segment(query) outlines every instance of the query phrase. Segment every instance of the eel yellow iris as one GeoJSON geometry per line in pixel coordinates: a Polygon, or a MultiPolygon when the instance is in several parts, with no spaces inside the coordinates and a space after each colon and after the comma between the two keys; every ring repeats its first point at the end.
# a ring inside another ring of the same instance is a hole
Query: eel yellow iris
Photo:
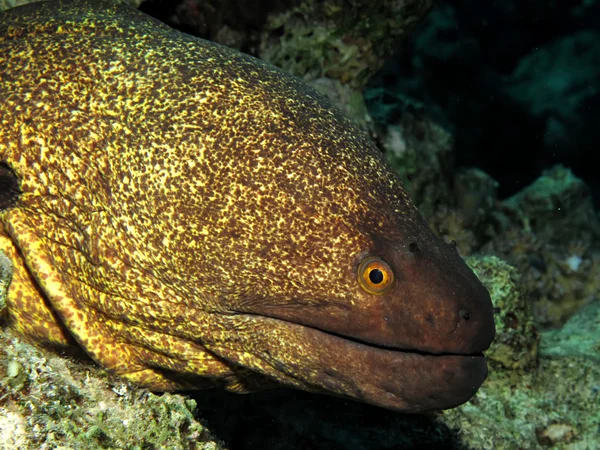
{"type": "Polygon", "coordinates": [[[371,294],[381,295],[389,291],[394,285],[395,279],[393,271],[387,262],[380,258],[372,256],[366,258],[359,264],[358,275],[358,281],[361,287],[367,292],[371,294]]]}

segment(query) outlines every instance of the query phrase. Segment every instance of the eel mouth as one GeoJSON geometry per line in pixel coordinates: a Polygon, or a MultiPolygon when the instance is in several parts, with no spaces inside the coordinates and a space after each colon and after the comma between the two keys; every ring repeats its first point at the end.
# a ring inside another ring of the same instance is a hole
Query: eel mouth
{"type": "Polygon", "coordinates": [[[334,337],[367,347],[386,351],[406,353],[432,357],[447,356],[459,356],[484,357],[483,352],[462,353],[458,352],[434,352],[416,349],[407,349],[405,348],[379,344],[363,340],[350,336],[326,330],[309,325],[301,324],[304,327],[309,328],[315,331],[327,334],[334,337]]]}
{"type": "Polygon", "coordinates": [[[485,358],[481,352],[469,354],[451,353],[437,354],[378,345],[316,328],[258,314],[241,313],[255,323],[252,347],[252,352],[269,365],[270,370],[260,370],[286,384],[306,390],[337,395],[405,413],[415,413],[452,408],[468,401],[476,392],[487,376],[487,366],[485,358]]]}

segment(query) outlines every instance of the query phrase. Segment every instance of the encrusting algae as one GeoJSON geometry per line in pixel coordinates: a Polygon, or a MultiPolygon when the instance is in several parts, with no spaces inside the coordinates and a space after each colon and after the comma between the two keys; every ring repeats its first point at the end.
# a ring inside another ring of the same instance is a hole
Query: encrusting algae
{"type": "Polygon", "coordinates": [[[112,4],[65,1],[28,5],[0,15],[0,138],[2,231],[0,247],[15,265],[8,297],[8,319],[16,330],[34,340],[54,346],[79,344],[93,359],[117,375],[155,390],[220,386],[235,392],[246,392],[282,384],[306,390],[340,395],[391,409],[412,412],[453,407],[470,399],[488,374],[483,354],[495,336],[490,295],[452,246],[435,236],[410,202],[397,177],[374,145],[323,97],[284,71],[225,47],[179,33],[134,10],[112,4]]]}

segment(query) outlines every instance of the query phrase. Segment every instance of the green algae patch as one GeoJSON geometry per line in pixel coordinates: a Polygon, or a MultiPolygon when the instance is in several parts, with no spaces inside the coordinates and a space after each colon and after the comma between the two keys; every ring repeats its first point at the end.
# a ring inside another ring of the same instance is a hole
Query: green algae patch
{"type": "Polygon", "coordinates": [[[215,450],[223,448],[211,436],[204,426],[194,418],[196,403],[184,396],[168,394],[155,395],[145,390],[136,388],[109,375],[103,370],[89,364],[75,363],[69,358],[61,357],[29,345],[5,329],[0,332],[0,433],[3,437],[0,449],[40,449],[63,448],[92,449],[182,449],[215,450]]]}
{"type": "Polygon", "coordinates": [[[452,193],[446,176],[447,170],[451,165],[452,149],[452,136],[440,126],[430,120],[417,117],[406,113],[397,124],[387,127],[382,137],[386,159],[399,175],[412,200],[418,207],[420,212],[429,220],[436,210],[450,202],[452,193]]]}
{"type": "Polygon", "coordinates": [[[467,262],[488,289],[495,307],[500,308],[495,317],[497,337],[486,354],[490,370],[488,378],[478,392],[469,402],[454,409],[439,413],[438,422],[455,431],[462,446],[475,449],[541,449],[545,448],[579,450],[596,448],[600,410],[597,405],[600,398],[600,369],[596,354],[598,350],[597,338],[589,337],[597,327],[599,317],[597,303],[582,311],[560,330],[538,333],[534,325],[529,303],[517,270],[501,259],[493,256],[469,257],[467,262]]]}
{"type": "MultiPolygon", "coordinates": [[[[548,330],[542,332],[542,345],[540,349],[540,354],[551,357],[580,356],[586,357],[600,363],[600,325],[600,302],[596,301],[583,308],[574,315],[560,328],[548,330]]],[[[599,381],[598,396],[600,400],[600,383],[599,381]]]]}
{"type": "Polygon", "coordinates": [[[520,448],[524,450],[548,448],[578,450],[597,448],[598,424],[600,420],[598,385],[600,378],[600,368],[596,362],[586,358],[571,357],[558,359],[540,359],[538,369],[516,376],[512,371],[491,371],[488,379],[472,401],[454,410],[445,411],[441,417],[443,423],[458,432],[461,440],[468,448],[504,450],[520,448]]]}
{"type": "Polygon", "coordinates": [[[521,283],[531,305],[536,324],[541,329],[548,329],[562,325],[581,308],[596,301],[600,287],[600,254],[598,250],[600,241],[600,219],[594,209],[589,187],[566,167],[557,166],[543,173],[540,178],[517,194],[501,203],[497,216],[503,224],[491,241],[481,251],[498,255],[517,268],[521,279],[521,283]]]}
{"type": "Polygon", "coordinates": [[[280,12],[269,15],[263,27],[259,54],[261,58],[288,71],[305,80],[323,77],[333,78],[360,90],[369,78],[379,69],[398,43],[421,21],[432,5],[432,0],[407,0],[400,2],[392,0],[384,0],[376,3],[366,0],[328,0],[324,1],[304,0],[280,12]]]}
{"type": "MultiPolygon", "coordinates": [[[[16,7],[24,5],[41,1],[42,0],[0,0],[0,12],[16,7]]],[[[116,3],[125,4],[136,8],[140,6],[143,0],[112,0],[116,3]]]]}
{"type": "Polygon", "coordinates": [[[3,251],[0,250],[0,320],[4,320],[6,316],[7,312],[7,299],[8,291],[13,274],[13,268],[12,263],[3,251]]]}
{"type": "Polygon", "coordinates": [[[596,239],[600,239],[600,222],[594,209],[590,189],[583,180],[574,175],[571,170],[561,165],[557,165],[545,171],[540,177],[531,184],[503,202],[507,214],[520,219],[522,225],[525,230],[534,232],[547,242],[554,243],[559,243],[582,239],[582,233],[589,234],[596,239]]]}
{"type": "Polygon", "coordinates": [[[496,337],[490,348],[486,353],[488,360],[509,369],[522,369],[535,366],[537,358],[539,343],[539,337],[533,321],[531,309],[526,298],[522,293],[519,287],[519,277],[516,269],[501,259],[494,256],[487,256],[483,257],[471,257],[466,261],[489,291],[494,307],[499,308],[495,315],[496,337]]]}

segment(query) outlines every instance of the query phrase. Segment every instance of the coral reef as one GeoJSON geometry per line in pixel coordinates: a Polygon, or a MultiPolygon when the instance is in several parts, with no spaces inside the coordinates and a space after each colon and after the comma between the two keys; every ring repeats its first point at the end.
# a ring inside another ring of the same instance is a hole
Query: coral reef
{"type": "MultiPolygon", "coordinates": [[[[96,449],[107,448],[132,449],[191,449],[216,450],[223,448],[194,416],[196,405],[193,400],[180,395],[165,394],[158,395],[139,389],[111,376],[90,361],[86,362],[55,354],[28,344],[12,333],[4,324],[0,333],[0,449],[38,450],[59,448],[96,449]]],[[[10,274],[2,268],[2,284],[10,274]]]]}
{"type": "Polygon", "coordinates": [[[370,115],[361,92],[352,88],[351,86],[342,84],[339,80],[323,77],[312,80],[307,83],[320,93],[328,97],[330,101],[357,125],[362,129],[369,133],[373,133],[373,122],[370,115]]]}
{"type": "Polygon", "coordinates": [[[0,0],[0,11],[2,11],[19,6],[37,1],[38,0],[0,0]]]}
{"type": "Polygon", "coordinates": [[[386,0],[375,3],[366,0],[330,0],[322,1],[306,0],[260,1],[256,0],[240,2],[235,0],[219,1],[183,0],[167,6],[159,2],[150,1],[142,5],[142,9],[183,30],[242,50],[283,68],[307,81],[325,77],[336,79],[358,90],[383,64],[386,58],[390,56],[399,42],[421,21],[432,5],[432,0],[386,0]]]}
{"type": "Polygon", "coordinates": [[[562,329],[542,331],[539,336],[540,348],[537,356],[531,351],[537,348],[538,337],[530,322],[531,318],[526,306],[527,298],[521,299],[521,310],[514,316],[514,320],[529,322],[512,336],[523,343],[527,335],[532,336],[531,346],[525,351],[512,353],[525,359],[508,357],[507,361],[516,361],[513,366],[504,364],[506,352],[501,350],[508,337],[512,350],[516,348],[510,340],[511,319],[506,321],[512,312],[503,299],[518,296],[519,277],[514,269],[496,258],[473,259],[469,262],[489,289],[495,305],[501,307],[503,320],[497,321],[498,338],[489,352],[489,357],[493,361],[488,379],[472,401],[454,410],[444,411],[442,421],[448,426],[459,431],[460,439],[468,448],[503,449],[537,449],[550,447],[557,449],[594,449],[597,445],[600,410],[597,406],[600,395],[600,367],[598,363],[600,336],[597,332],[600,321],[600,302],[596,302],[579,311],[562,329]],[[482,263],[489,266],[482,271],[482,263]]]}
{"type": "Polygon", "coordinates": [[[456,171],[454,178],[454,196],[457,208],[465,215],[465,219],[472,225],[488,222],[497,205],[497,196],[498,182],[491,177],[485,172],[476,168],[461,168],[456,171]]]}
{"type": "MultiPolygon", "coordinates": [[[[600,157],[596,149],[600,131],[595,118],[600,107],[600,27],[600,1],[549,2],[541,0],[470,3],[438,0],[422,27],[412,34],[396,57],[388,60],[382,71],[371,80],[370,89],[384,93],[387,124],[406,111],[417,107],[453,133],[457,166],[475,166],[487,172],[499,182],[499,193],[501,198],[511,195],[533,181],[542,170],[559,163],[568,166],[591,187],[595,197],[596,205],[600,205],[600,179],[597,175],[600,157]]],[[[367,102],[374,117],[381,108],[381,101],[367,102]]]]}
{"type": "Polygon", "coordinates": [[[545,172],[540,178],[517,194],[501,203],[497,215],[501,224],[496,230],[498,234],[484,246],[484,251],[500,256],[517,267],[522,275],[524,288],[532,306],[536,323],[544,327],[559,326],[582,306],[597,300],[600,289],[600,254],[598,247],[600,240],[600,223],[592,204],[589,188],[566,168],[558,166],[545,172]]]}
{"type": "Polygon", "coordinates": [[[494,255],[484,257],[471,257],[466,260],[470,266],[488,289],[498,312],[495,316],[496,336],[492,345],[486,353],[488,360],[499,364],[503,367],[509,369],[519,369],[532,368],[536,367],[539,342],[539,336],[534,324],[530,306],[526,297],[522,295],[519,285],[519,279],[516,269],[494,255]]]}
{"type": "Polygon", "coordinates": [[[600,333],[597,332],[600,328],[600,301],[596,301],[585,306],[572,316],[569,319],[561,328],[557,328],[544,331],[542,343],[540,350],[540,355],[551,357],[584,357],[600,363],[600,333]]]}
{"type": "Polygon", "coordinates": [[[569,169],[561,165],[557,165],[543,172],[541,176],[531,184],[503,202],[503,212],[509,216],[526,230],[534,232],[541,238],[550,243],[560,243],[580,239],[588,241],[592,239],[600,240],[600,221],[594,209],[589,187],[569,169]]]}
{"type": "Polygon", "coordinates": [[[559,359],[540,359],[538,369],[526,372],[492,371],[474,400],[463,406],[443,413],[443,422],[452,429],[459,430],[460,440],[466,448],[479,449],[540,449],[544,448],[580,450],[597,448],[597,427],[600,420],[600,411],[597,407],[600,375],[600,365],[587,357],[568,357],[559,359]]]}
{"type": "Polygon", "coordinates": [[[476,168],[460,168],[454,171],[454,176],[448,182],[453,185],[451,203],[438,205],[433,216],[429,218],[430,223],[434,225],[439,234],[445,237],[447,241],[455,241],[462,255],[469,255],[477,251],[494,236],[497,225],[497,189],[498,183],[486,173],[476,168]]]}
{"type": "Polygon", "coordinates": [[[411,198],[425,217],[430,217],[440,204],[449,204],[451,192],[449,181],[453,167],[452,154],[452,136],[439,125],[424,117],[405,113],[398,121],[384,128],[379,138],[387,159],[400,175],[411,198]]]}
{"type": "Polygon", "coordinates": [[[498,221],[501,217],[497,213],[497,193],[498,183],[482,170],[475,168],[455,168],[452,135],[442,127],[421,113],[405,113],[384,127],[375,127],[375,136],[389,161],[402,178],[405,187],[421,213],[428,221],[433,230],[448,241],[455,241],[462,255],[468,255],[476,251],[497,234],[498,221]]]}
{"type": "MultiPolygon", "coordinates": [[[[43,0],[0,0],[0,12],[8,9],[27,4],[41,1],[43,0]]],[[[139,7],[144,0],[111,0],[118,3],[126,4],[133,7],[139,7]]]]}
{"type": "Polygon", "coordinates": [[[424,15],[431,5],[430,1],[409,1],[399,2],[391,0],[381,1],[376,4],[365,0],[342,1],[338,0],[328,0],[324,2],[303,1],[297,7],[270,18],[264,30],[260,51],[260,57],[306,79],[325,77],[337,79],[356,88],[361,87],[382,65],[399,39],[405,36],[424,15]]]}
{"type": "MultiPolygon", "coordinates": [[[[490,377],[473,399],[465,405],[436,416],[435,422],[457,431],[458,435],[442,442],[450,448],[592,449],[596,447],[599,412],[597,406],[600,381],[600,370],[597,363],[599,351],[600,265],[599,215],[594,209],[589,186],[560,164],[546,171],[530,185],[504,201],[498,199],[498,183],[479,168],[454,169],[451,137],[445,142],[425,134],[425,146],[414,138],[424,134],[397,125],[407,120],[411,123],[424,114],[404,111],[399,115],[388,115],[387,127],[378,126],[388,158],[397,168],[433,228],[448,240],[455,240],[463,256],[478,251],[488,255],[468,258],[468,262],[487,287],[499,312],[496,316],[497,338],[486,355],[490,362],[490,377]],[[433,172],[428,181],[435,187],[422,196],[420,188],[413,185],[414,174],[427,174],[433,172]],[[446,163],[439,164],[441,154],[446,163]]],[[[371,110],[375,119],[386,115],[386,104],[371,110]]]]}

